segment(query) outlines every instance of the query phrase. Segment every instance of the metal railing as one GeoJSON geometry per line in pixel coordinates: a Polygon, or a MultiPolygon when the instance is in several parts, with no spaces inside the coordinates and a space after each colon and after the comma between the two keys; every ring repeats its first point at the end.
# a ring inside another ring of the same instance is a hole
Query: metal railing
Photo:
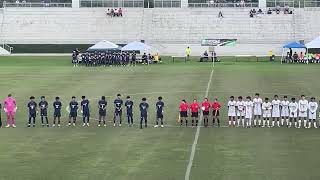
{"type": "Polygon", "coordinates": [[[3,3],[3,7],[5,8],[14,7],[40,7],[49,8],[53,7],[66,8],[70,8],[72,7],[72,3],[26,3],[28,2],[22,3],[24,2],[18,3],[8,3],[4,1],[3,3]]]}
{"type": "Polygon", "coordinates": [[[2,44],[2,48],[6,50],[11,54],[13,50],[13,47],[12,47],[7,44],[2,44]]]}
{"type": "Polygon", "coordinates": [[[303,5],[304,3],[304,7],[320,7],[320,1],[304,1],[303,5]]]}
{"type": "Polygon", "coordinates": [[[207,3],[189,3],[188,6],[192,8],[196,8],[211,7],[221,7],[228,8],[245,7],[259,7],[259,3],[239,3],[241,2],[237,3],[217,3],[209,2],[207,3]]]}
{"type": "Polygon", "coordinates": [[[144,1],[142,0],[113,0],[109,1],[97,0],[83,0],[81,1],[80,2],[80,7],[128,7],[126,8],[131,7],[135,8],[137,7],[141,8],[144,7],[144,1]]]}
{"type": "Polygon", "coordinates": [[[287,7],[285,6],[291,7],[295,7],[295,1],[287,1],[275,0],[273,1],[267,1],[267,4],[266,2],[267,7],[287,7]]]}
{"type": "Polygon", "coordinates": [[[157,8],[180,8],[181,6],[181,1],[179,0],[164,0],[158,1],[160,0],[155,0],[154,3],[154,7],[157,8]]]}

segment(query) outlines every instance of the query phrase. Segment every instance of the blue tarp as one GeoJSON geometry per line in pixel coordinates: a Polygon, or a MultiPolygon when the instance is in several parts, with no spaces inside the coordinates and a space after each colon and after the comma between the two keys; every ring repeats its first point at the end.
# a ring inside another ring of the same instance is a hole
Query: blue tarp
{"type": "Polygon", "coordinates": [[[123,51],[138,51],[147,52],[151,50],[151,47],[141,42],[135,41],[128,43],[127,45],[120,49],[123,51]]]}
{"type": "Polygon", "coordinates": [[[297,42],[292,42],[290,43],[289,43],[283,46],[283,48],[306,48],[306,46],[297,42]]]}

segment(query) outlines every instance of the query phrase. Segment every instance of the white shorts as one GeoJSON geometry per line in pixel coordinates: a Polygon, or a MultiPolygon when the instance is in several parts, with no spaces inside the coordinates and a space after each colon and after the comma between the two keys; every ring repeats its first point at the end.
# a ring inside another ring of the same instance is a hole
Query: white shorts
{"type": "Polygon", "coordinates": [[[298,114],[297,111],[295,112],[291,112],[289,115],[290,118],[297,118],[298,114]]]}
{"type": "Polygon", "coordinates": [[[306,118],[307,116],[307,111],[303,112],[299,111],[299,117],[306,118]]]}
{"type": "Polygon", "coordinates": [[[229,110],[228,115],[230,117],[235,117],[236,116],[236,112],[234,111],[230,112],[229,110]]]}
{"type": "Polygon", "coordinates": [[[237,111],[237,116],[241,117],[239,116],[245,116],[245,112],[243,111],[237,111]]]}
{"type": "Polygon", "coordinates": [[[309,110],[309,119],[312,120],[312,119],[316,119],[316,111],[315,113],[311,113],[309,110]]]}
{"type": "Polygon", "coordinates": [[[289,111],[281,111],[281,116],[284,117],[289,117],[289,111]]]}
{"type": "Polygon", "coordinates": [[[278,111],[273,111],[272,113],[272,117],[276,118],[280,117],[280,112],[278,111]]]}
{"type": "Polygon", "coordinates": [[[271,112],[265,111],[263,113],[263,118],[270,118],[271,116],[271,112]]]}
{"type": "Polygon", "coordinates": [[[253,114],[256,115],[257,115],[261,116],[262,114],[262,110],[260,109],[254,109],[254,110],[253,114]]]}
{"type": "Polygon", "coordinates": [[[246,119],[252,119],[252,113],[246,113],[245,116],[246,119]]]}

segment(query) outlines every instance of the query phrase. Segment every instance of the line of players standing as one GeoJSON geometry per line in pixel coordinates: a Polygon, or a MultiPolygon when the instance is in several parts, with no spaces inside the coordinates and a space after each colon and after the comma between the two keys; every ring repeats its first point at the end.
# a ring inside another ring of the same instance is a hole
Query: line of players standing
{"type": "Polygon", "coordinates": [[[285,125],[290,128],[294,122],[294,128],[301,128],[302,119],[304,122],[304,128],[311,128],[312,122],[315,129],[317,128],[316,117],[318,107],[318,103],[316,102],[314,97],[311,97],[309,103],[303,94],[300,99],[297,103],[294,97],[289,101],[287,96],[284,96],[282,101],[280,101],[278,95],[274,95],[274,99],[270,102],[269,98],[265,97],[264,103],[260,97],[259,98],[259,93],[256,93],[254,98],[252,102],[250,95],[246,98],[245,102],[242,97],[243,96],[239,96],[237,101],[235,101],[234,96],[231,96],[228,105],[229,126],[235,126],[252,127],[252,118],[253,120],[253,126],[266,127],[275,127],[275,122],[278,127],[285,125]],[[270,121],[272,117],[272,123],[270,121]]]}
{"type": "MultiPolygon", "coordinates": [[[[88,66],[126,66],[128,65],[135,66],[137,62],[136,52],[131,53],[127,52],[97,52],[91,53],[88,52],[81,54],[81,57],[83,65],[88,66]]],[[[77,66],[77,62],[78,62],[77,58],[74,54],[73,56],[73,60],[74,66],[77,66]]]]}
{"type": "MultiPolygon", "coordinates": [[[[39,103],[40,104],[35,103],[35,97],[31,96],[27,106],[29,110],[29,114],[28,127],[35,127],[36,121],[36,117],[38,113],[38,106],[39,105],[42,126],[46,126],[49,127],[48,117],[47,113],[48,103],[43,95],[39,103]]],[[[114,101],[114,106],[115,110],[114,113],[113,126],[116,126],[117,119],[119,119],[119,126],[121,126],[122,120],[122,106],[125,105],[127,111],[126,116],[127,114],[128,122],[129,126],[133,126],[133,108],[134,104],[128,95],[124,104],[119,93],[114,101]]],[[[81,96],[80,108],[83,119],[83,126],[89,126],[91,108],[90,107],[90,102],[85,96],[81,96]]],[[[74,125],[75,127],[78,114],[79,104],[76,99],[73,95],[68,107],[69,117],[68,126],[74,125]]],[[[140,105],[139,103],[140,115],[140,128],[142,129],[143,121],[146,128],[147,126],[148,113],[149,105],[146,98],[142,98],[140,105]]],[[[106,118],[107,112],[106,108],[107,106],[107,102],[105,96],[102,96],[98,103],[99,113],[99,122],[98,126],[100,127],[102,122],[104,127],[106,125],[106,118]]],[[[57,126],[60,127],[61,112],[62,104],[59,97],[56,97],[53,104],[54,112],[53,116],[54,118],[52,127],[55,127],[57,121],[57,126]]],[[[159,122],[161,123],[160,127],[163,127],[163,114],[164,102],[162,101],[162,97],[158,97],[158,101],[156,104],[156,108],[157,114],[155,127],[159,127],[159,122]]]]}

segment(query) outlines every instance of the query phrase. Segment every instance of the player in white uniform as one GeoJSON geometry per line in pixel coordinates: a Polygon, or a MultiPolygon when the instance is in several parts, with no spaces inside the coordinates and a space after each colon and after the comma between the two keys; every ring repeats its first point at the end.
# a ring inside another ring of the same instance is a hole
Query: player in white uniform
{"type": "Polygon", "coordinates": [[[285,125],[284,124],[284,122],[286,122],[286,126],[290,125],[289,124],[289,103],[290,103],[287,98],[287,96],[284,96],[283,101],[281,101],[281,118],[282,116],[281,122],[281,126],[285,125]]]}
{"type": "Polygon", "coordinates": [[[254,122],[254,126],[258,125],[257,124],[257,119],[258,121],[259,128],[261,126],[261,122],[262,110],[262,102],[263,102],[261,98],[259,97],[259,93],[257,93],[256,92],[255,97],[253,100],[254,109],[253,107],[254,122]]]}
{"type": "Polygon", "coordinates": [[[236,125],[236,101],[234,101],[234,96],[231,96],[229,101],[228,104],[228,112],[229,122],[229,126],[233,125],[232,124],[232,121],[234,126],[236,125]]]}
{"type": "Polygon", "coordinates": [[[307,125],[307,116],[308,106],[308,102],[305,98],[305,95],[301,95],[301,98],[298,103],[299,117],[299,124],[298,128],[302,127],[301,126],[301,122],[303,118],[304,121],[304,126],[306,129],[307,125]]]}
{"type": "Polygon", "coordinates": [[[295,100],[295,98],[291,98],[291,102],[289,104],[289,120],[290,118],[289,126],[287,127],[291,128],[292,124],[293,120],[295,124],[295,128],[297,128],[297,124],[298,110],[298,104],[295,100]]]}
{"type": "Polygon", "coordinates": [[[271,103],[272,105],[272,127],[276,126],[275,125],[275,121],[277,121],[277,126],[280,127],[280,103],[281,103],[279,99],[278,100],[278,95],[275,95],[274,97],[274,101],[273,99],[271,103]]]}
{"type": "Polygon", "coordinates": [[[237,106],[237,118],[238,116],[237,123],[238,128],[240,125],[240,120],[243,127],[244,127],[245,124],[244,123],[245,111],[244,104],[245,106],[242,96],[239,96],[238,99],[236,106],[237,106]]]}
{"type": "Polygon", "coordinates": [[[314,97],[313,96],[308,104],[309,114],[309,119],[308,128],[311,128],[311,124],[313,121],[314,128],[317,128],[316,119],[316,115],[318,107],[318,103],[316,102],[314,97]]]}
{"type": "Polygon", "coordinates": [[[269,98],[265,98],[265,102],[262,103],[263,118],[263,122],[262,127],[265,127],[266,120],[267,122],[267,127],[270,127],[270,121],[272,106],[270,102],[269,103],[269,98]]]}
{"type": "Polygon", "coordinates": [[[245,111],[246,127],[249,128],[250,128],[252,124],[252,120],[253,108],[253,101],[252,103],[251,98],[249,95],[246,99],[245,104],[245,111]]]}

